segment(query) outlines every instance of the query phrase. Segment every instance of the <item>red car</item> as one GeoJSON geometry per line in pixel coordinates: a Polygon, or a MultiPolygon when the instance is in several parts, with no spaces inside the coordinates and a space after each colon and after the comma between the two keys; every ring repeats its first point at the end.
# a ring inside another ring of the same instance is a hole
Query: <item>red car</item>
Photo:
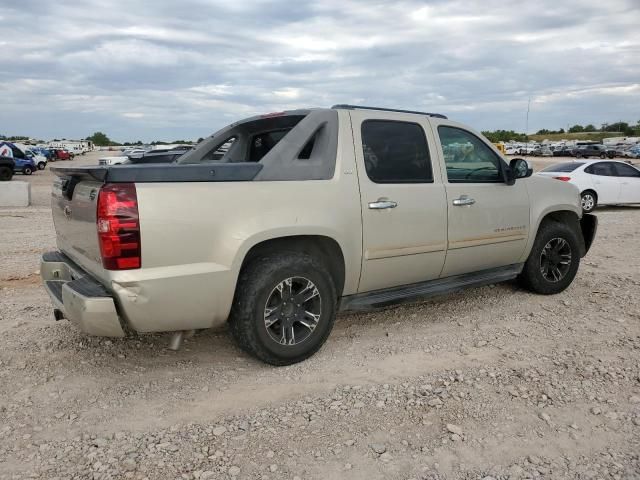
{"type": "Polygon", "coordinates": [[[51,152],[52,150],[54,156],[53,160],[70,160],[73,158],[73,154],[68,151],[64,149],[51,149],[51,152]]]}

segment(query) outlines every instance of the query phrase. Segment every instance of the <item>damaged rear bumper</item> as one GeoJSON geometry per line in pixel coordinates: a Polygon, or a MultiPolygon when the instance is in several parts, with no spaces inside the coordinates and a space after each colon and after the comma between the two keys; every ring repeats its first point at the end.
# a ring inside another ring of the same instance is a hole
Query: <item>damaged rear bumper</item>
{"type": "Polygon", "coordinates": [[[56,251],[45,253],[42,258],[40,270],[44,285],[54,305],[54,314],[57,319],[66,318],[76,325],[81,331],[91,335],[113,337],[121,337],[125,336],[113,297],[104,286],[95,280],[62,253],[56,251]]]}

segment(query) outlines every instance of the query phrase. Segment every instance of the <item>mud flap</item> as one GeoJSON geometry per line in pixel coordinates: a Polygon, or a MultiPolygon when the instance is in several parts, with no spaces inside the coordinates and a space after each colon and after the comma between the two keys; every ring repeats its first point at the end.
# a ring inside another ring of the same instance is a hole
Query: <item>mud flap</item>
{"type": "Polygon", "coordinates": [[[597,230],[598,220],[596,215],[590,214],[584,214],[580,221],[580,225],[584,241],[585,248],[583,256],[585,256],[589,250],[593,242],[597,230]]]}

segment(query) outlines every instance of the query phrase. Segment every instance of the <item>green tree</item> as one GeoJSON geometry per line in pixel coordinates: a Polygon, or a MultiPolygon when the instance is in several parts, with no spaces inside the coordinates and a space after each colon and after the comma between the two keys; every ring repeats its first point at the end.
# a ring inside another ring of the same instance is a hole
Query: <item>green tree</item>
{"type": "Polygon", "coordinates": [[[86,138],[86,140],[92,141],[94,145],[99,146],[108,146],[113,144],[113,143],[105,133],[101,132],[95,132],[94,134],[86,138]]]}
{"type": "Polygon", "coordinates": [[[584,131],[584,130],[583,126],[577,124],[569,128],[568,132],[571,133],[579,133],[584,131]]]}
{"type": "Polygon", "coordinates": [[[596,127],[594,125],[590,124],[589,124],[584,127],[584,132],[594,132],[596,131],[596,127]]]}

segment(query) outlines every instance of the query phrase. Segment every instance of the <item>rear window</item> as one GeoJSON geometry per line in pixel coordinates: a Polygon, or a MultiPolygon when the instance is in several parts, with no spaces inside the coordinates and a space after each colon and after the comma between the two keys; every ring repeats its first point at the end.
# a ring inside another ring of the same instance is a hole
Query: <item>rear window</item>
{"type": "Polygon", "coordinates": [[[568,162],[548,167],[542,170],[542,172],[562,172],[564,173],[573,171],[584,164],[583,162],[568,162]]]}

